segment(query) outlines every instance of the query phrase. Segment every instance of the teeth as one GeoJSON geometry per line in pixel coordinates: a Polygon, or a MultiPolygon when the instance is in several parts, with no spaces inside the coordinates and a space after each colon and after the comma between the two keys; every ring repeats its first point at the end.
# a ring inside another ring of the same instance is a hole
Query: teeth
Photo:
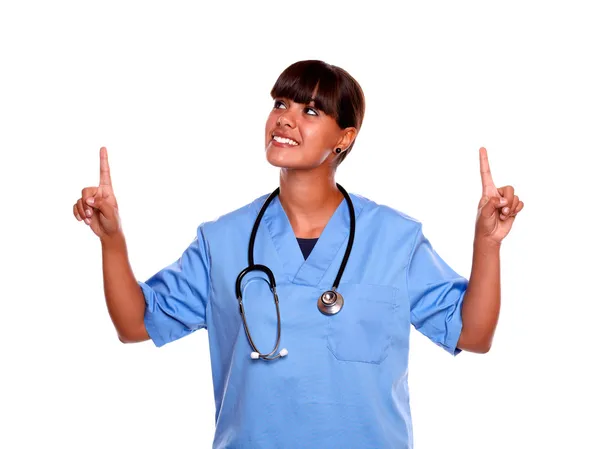
{"type": "Polygon", "coordinates": [[[295,141],[291,139],[278,136],[273,136],[273,140],[278,141],[276,142],[283,143],[293,145],[297,145],[299,144],[295,141]]]}

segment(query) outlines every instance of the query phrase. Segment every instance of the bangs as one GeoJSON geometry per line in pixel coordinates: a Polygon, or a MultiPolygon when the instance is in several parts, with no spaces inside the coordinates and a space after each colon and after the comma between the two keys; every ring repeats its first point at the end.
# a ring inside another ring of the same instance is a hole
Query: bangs
{"type": "Polygon", "coordinates": [[[326,114],[338,120],[339,118],[337,113],[339,100],[339,94],[338,77],[335,71],[327,64],[321,61],[315,60],[310,60],[306,61],[301,61],[291,65],[280,75],[271,91],[272,98],[280,97],[290,99],[297,103],[307,104],[314,100],[316,108],[323,111],[326,114]]]}

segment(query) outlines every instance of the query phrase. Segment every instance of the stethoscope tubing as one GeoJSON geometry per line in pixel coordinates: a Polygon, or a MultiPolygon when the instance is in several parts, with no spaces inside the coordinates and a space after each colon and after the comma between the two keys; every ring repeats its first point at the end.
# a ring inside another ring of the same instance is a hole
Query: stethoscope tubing
{"type": "MultiPolygon", "coordinates": [[[[283,357],[287,354],[287,350],[283,349],[278,353],[281,335],[281,318],[279,305],[279,301],[276,289],[276,282],[274,274],[267,266],[254,263],[254,247],[259,226],[266,210],[271,201],[281,192],[278,186],[269,196],[265,201],[254,223],[250,238],[248,249],[248,267],[242,270],[237,277],[235,287],[235,291],[239,306],[240,313],[242,317],[244,329],[249,342],[253,350],[252,358],[257,358],[265,360],[273,360],[283,357]],[[260,352],[252,338],[246,318],[242,298],[242,293],[241,284],[244,276],[252,271],[260,271],[266,274],[269,280],[269,285],[274,298],[277,315],[277,336],[275,345],[272,351],[268,354],[264,354],[260,352]]],[[[348,261],[353,245],[355,234],[355,211],[350,197],[347,192],[340,184],[336,183],[336,185],[343,195],[349,208],[350,222],[350,232],[344,256],[331,290],[322,294],[318,302],[319,310],[327,314],[333,314],[338,313],[343,304],[343,297],[336,292],[348,261]],[[323,297],[328,294],[335,295],[339,295],[339,303],[336,308],[323,302],[323,297]]]]}

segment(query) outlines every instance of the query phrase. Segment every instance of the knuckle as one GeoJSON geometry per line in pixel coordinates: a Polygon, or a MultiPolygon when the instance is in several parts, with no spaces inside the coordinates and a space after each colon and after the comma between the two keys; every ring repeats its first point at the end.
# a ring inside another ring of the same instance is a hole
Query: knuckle
{"type": "Polygon", "coordinates": [[[85,200],[88,197],[93,195],[94,194],[93,190],[96,189],[93,187],[84,187],[86,188],[82,189],[82,196],[85,200]]]}

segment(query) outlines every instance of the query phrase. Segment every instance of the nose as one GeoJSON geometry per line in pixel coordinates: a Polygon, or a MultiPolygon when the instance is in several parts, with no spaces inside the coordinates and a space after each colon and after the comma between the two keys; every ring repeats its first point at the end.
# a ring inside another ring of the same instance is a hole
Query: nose
{"type": "Polygon", "coordinates": [[[289,110],[288,111],[282,112],[279,116],[277,121],[277,125],[282,127],[287,125],[288,126],[292,128],[295,128],[295,120],[292,113],[291,114],[289,110]]]}

